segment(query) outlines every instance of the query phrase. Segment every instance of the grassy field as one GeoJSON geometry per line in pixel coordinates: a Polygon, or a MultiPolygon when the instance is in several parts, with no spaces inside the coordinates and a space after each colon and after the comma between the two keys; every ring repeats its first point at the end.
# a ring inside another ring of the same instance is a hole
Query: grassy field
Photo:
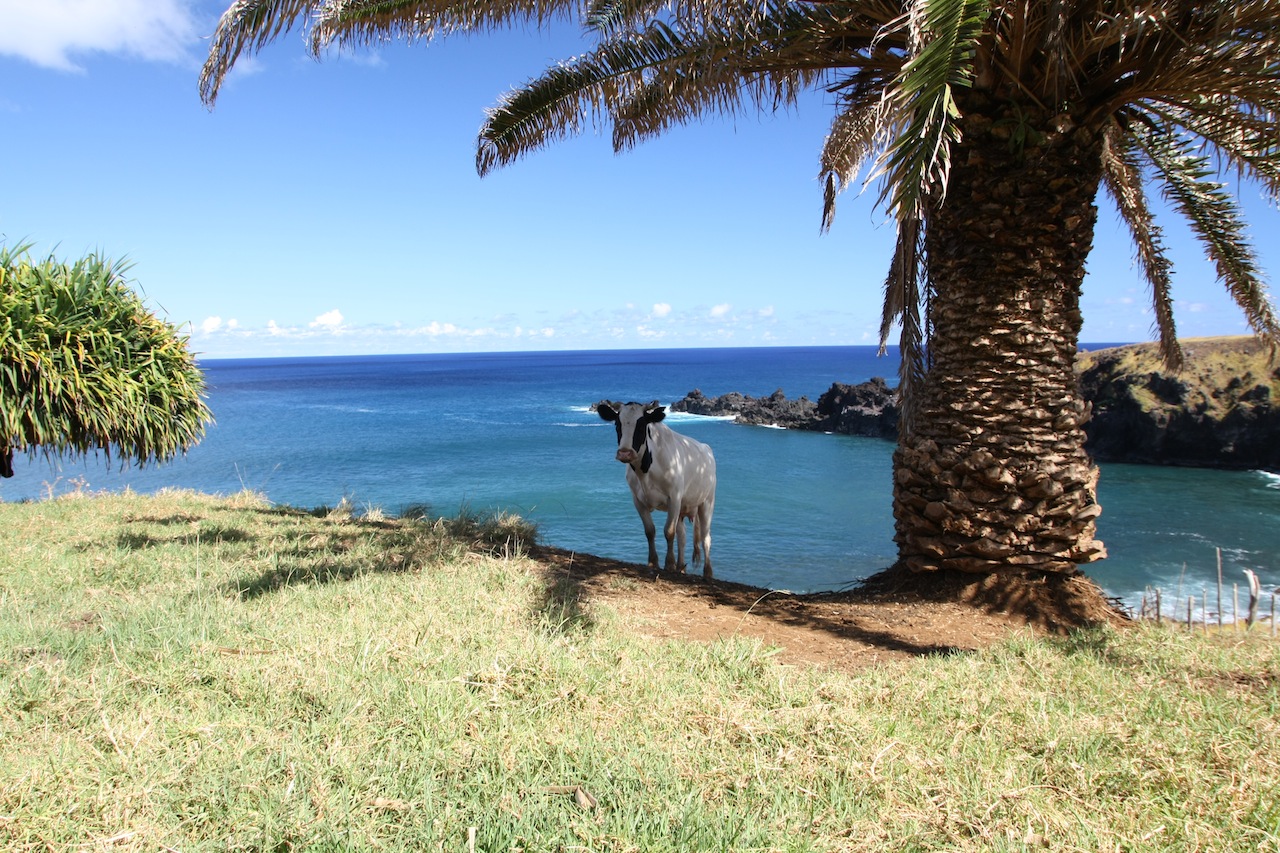
{"type": "Polygon", "coordinates": [[[514,520],[426,522],[276,508],[247,494],[222,499],[177,492],[0,505],[0,847],[7,850],[801,851],[1020,850],[1276,851],[1280,841],[1280,645],[1265,636],[1200,636],[1147,626],[1046,640],[1025,635],[986,652],[923,658],[849,674],[779,666],[765,647],[737,638],[706,644],[654,640],[632,629],[626,615],[548,578],[519,551],[520,526],[514,520]]]}

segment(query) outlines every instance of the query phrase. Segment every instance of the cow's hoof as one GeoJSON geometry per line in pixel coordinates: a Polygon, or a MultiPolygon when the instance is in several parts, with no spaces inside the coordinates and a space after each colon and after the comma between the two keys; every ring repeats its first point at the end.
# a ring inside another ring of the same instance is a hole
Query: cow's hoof
{"type": "Polygon", "coordinates": [[[713,576],[712,571],[710,567],[704,567],[703,572],[703,578],[706,580],[712,580],[713,576]]]}

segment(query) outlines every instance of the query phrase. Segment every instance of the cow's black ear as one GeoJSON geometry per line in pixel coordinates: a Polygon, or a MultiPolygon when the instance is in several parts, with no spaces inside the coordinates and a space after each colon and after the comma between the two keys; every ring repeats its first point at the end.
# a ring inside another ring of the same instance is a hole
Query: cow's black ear
{"type": "Polygon", "coordinates": [[[645,414],[646,418],[651,422],[657,422],[662,421],[665,417],[665,407],[661,405],[655,400],[646,407],[645,414]]]}
{"type": "Polygon", "coordinates": [[[617,422],[619,415],[619,404],[607,400],[603,400],[596,404],[596,409],[600,418],[606,421],[617,422]]]}

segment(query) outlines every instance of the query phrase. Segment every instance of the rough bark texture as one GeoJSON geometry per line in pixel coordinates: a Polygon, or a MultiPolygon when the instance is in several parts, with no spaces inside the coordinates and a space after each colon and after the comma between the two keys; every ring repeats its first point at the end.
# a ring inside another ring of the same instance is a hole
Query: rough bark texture
{"type": "Polygon", "coordinates": [[[953,569],[985,573],[1011,569],[1067,572],[1106,555],[1103,545],[1093,537],[1100,509],[1094,497],[1098,473],[1085,451],[1083,423],[1087,416],[1073,367],[1080,324],[1079,295],[1096,216],[1094,202],[1100,174],[1100,134],[1076,128],[1068,116],[1043,117],[1030,105],[993,104],[971,91],[963,104],[963,141],[954,148],[947,201],[929,219],[927,241],[929,274],[936,290],[930,309],[930,361],[910,433],[901,437],[894,459],[896,539],[901,563],[911,570],[953,569]]]}

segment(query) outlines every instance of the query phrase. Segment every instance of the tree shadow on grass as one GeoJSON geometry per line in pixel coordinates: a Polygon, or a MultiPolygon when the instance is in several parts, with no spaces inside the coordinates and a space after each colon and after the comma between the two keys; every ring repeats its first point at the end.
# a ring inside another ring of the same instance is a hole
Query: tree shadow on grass
{"type": "MultiPolygon", "coordinates": [[[[556,591],[554,601],[571,600],[578,609],[589,605],[592,599],[663,598],[656,610],[663,619],[662,610],[684,615],[685,625],[673,624],[668,628],[677,636],[687,629],[692,637],[698,627],[698,613],[707,608],[708,619],[717,618],[720,625],[741,625],[749,618],[782,628],[827,637],[858,646],[917,657],[952,654],[971,650],[975,644],[962,634],[947,641],[925,629],[912,607],[923,602],[919,595],[857,590],[840,593],[794,594],[720,580],[707,581],[696,575],[654,571],[647,567],[550,547],[535,547],[530,555],[548,568],[548,588],[556,591]]],[[[789,642],[799,639],[791,633],[789,642]]]]}
{"type": "Polygon", "coordinates": [[[593,630],[597,622],[591,611],[586,592],[579,580],[571,574],[550,573],[545,580],[541,595],[531,610],[534,618],[552,632],[565,635],[593,630]]]}
{"type": "Polygon", "coordinates": [[[169,544],[191,545],[201,543],[213,545],[250,542],[256,537],[242,529],[234,527],[202,525],[199,529],[170,536],[161,536],[135,531],[125,531],[116,536],[116,546],[121,549],[132,551],[143,550],[169,544]]]}

